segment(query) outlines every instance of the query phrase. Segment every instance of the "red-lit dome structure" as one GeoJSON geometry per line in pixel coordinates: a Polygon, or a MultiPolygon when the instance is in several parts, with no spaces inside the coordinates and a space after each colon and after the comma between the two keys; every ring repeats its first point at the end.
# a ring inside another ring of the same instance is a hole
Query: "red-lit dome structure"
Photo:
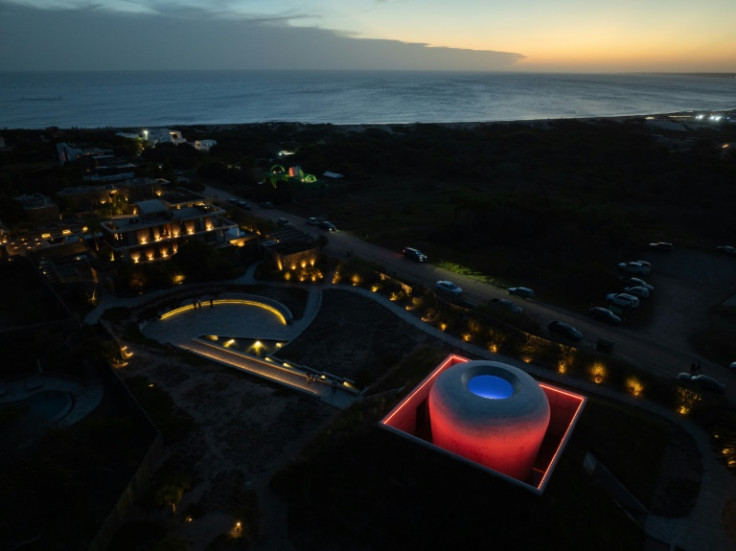
{"type": "Polygon", "coordinates": [[[438,376],[429,392],[428,405],[432,441],[435,445],[475,462],[522,481],[528,479],[550,422],[550,407],[546,394],[535,380],[522,370],[500,362],[479,360],[452,365],[438,376]]]}

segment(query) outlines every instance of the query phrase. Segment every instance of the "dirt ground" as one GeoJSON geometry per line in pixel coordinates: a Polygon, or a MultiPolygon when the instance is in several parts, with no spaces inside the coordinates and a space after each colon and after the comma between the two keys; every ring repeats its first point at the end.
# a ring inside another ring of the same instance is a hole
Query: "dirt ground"
{"type": "MultiPolygon", "coordinates": [[[[135,355],[121,373],[123,377],[142,376],[169,394],[177,407],[187,411],[194,419],[196,427],[186,438],[170,447],[170,465],[192,476],[191,489],[185,492],[177,510],[183,513],[193,504],[202,514],[186,524],[182,515],[172,515],[169,511],[156,513],[153,520],[164,520],[172,531],[180,533],[190,540],[194,551],[203,550],[218,536],[231,530],[237,520],[227,510],[235,487],[256,491],[263,518],[260,524],[262,549],[288,549],[283,512],[268,490],[268,481],[276,470],[293,456],[322,426],[338,414],[338,410],[312,397],[284,389],[225,367],[203,362],[199,365],[191,365],[156,349],[138,345],[133,348],[135,355]]],[[[142,507],[131,513],[131,518],[150,518],[142,507]]]]}
{"type": "MultiPolygon", "coordinates": [[[[230,531],[237,520],[228,511],[228,504],[235,486],[256,491],[261,515],[259,536],[253,548],[267,550],[292,548],[286,533],[285,505],[267,488],[270,478],[304,446],[326,424],[340,414],[339,410],[313,397],[286,389],[203,359],[187,362],[154,345],[128,344],[135,354],[119,373],[125,378],[142,376],[168,394],[176,406],[192,415],[196,427],[184,440],[171,446],[169,465],[192,475],[191,489],[185,492],[174,516],[169,510],[152,514],[148,508],[137,506],[129,518],[164,521],[170,530],[187,538],[195,551],[204,550],[219,536],[230,531]],[[193,505],[203,513],[187,524],[182,513],[193,505]]],[[[377,377],[417,345],[429,339],[426,334],[409,326],[372,301],[345,291],[331,290],[324,294],[320,315],[283,355],[284,359],[291,359],[312,367],[352,378],[377,377]]]]}

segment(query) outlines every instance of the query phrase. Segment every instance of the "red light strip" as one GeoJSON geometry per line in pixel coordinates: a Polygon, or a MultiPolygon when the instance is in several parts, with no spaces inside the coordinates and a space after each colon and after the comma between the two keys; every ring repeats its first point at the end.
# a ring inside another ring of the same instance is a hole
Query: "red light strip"
{"type": "Polygon", "coordinates": [[[551,391],[568,397],[577,402],[578,404],[565,432],[552,458],[547,466],[539,483],[536,487],[540,493],[545,486],[566,444],[573,429],[576,424],[581,410],[587,398],[540,382],[540,386],[551,391]]]}
{"type": "Polygon", "coordinates": [[[469,359],[453,354],[449,354],[443,362],[428,375],[425,379],[411,394],[406,397],[381,421],[381,424],[390,425],[391,420],[395,415],[401,411],[411,402],[413,398],[423,390],[425,386],[433,381],[441,372],[450,367],[459,363],[464,363],[469,361],[469,359]]]}

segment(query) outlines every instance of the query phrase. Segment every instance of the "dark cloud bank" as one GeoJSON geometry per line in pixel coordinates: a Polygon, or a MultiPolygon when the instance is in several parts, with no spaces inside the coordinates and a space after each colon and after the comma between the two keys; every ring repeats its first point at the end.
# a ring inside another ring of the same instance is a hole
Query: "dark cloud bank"
{"type": "Polygon", "coordinates": [[[271,69],[441,70],[484,71],[509,69],[524,56],[513,53],[428,47],[424,45],[391,40],[357,39],[324,29],[292,27],[281,21],[272,21],[216,18],[202,11],[197,18],[193,14],[141,15],[117,14],[94,8],[67,10],[43,10],[0,1],[0,70],[90,70],[271,69]]]}

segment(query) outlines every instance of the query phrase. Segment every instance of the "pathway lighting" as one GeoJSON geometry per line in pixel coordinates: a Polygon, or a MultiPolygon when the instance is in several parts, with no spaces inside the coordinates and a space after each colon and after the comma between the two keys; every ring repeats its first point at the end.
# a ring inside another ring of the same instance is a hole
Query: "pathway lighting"
{"type": "Polygon", "coordinates": [[[604,380],[606,376],[606,369],[604,365],[599,362],[595,362],[590,369],[590,374],[593,382],[597,384],[601,384],[604,380]]]}
{"type": "Polygon", "coordinates": [[[635,397],[640,397],[643,392],[644,387],[642,383],[634,377],[629,377],[626,381],[625,385],[627,390],[630,394],[635,397]]]}

